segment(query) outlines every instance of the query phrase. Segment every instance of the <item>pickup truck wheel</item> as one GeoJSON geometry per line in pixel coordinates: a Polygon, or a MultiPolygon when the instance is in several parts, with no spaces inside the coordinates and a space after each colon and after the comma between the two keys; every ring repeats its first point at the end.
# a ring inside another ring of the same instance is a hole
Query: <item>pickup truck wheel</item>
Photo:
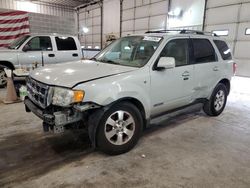
{"type": "Polygon", "coordinates": [[[4,68],[2,65],[0,68],[0,88],[2,88],[6,86],[7,82],[7,78],[6,74],[4,70],[4,68]]]}
{"type": "Polygon", "coordinates": [[[136,144],[141,134],[143,125],[143,121],[140,113],[138,109],[132,104],[124,102],[113,106],[104,113],[99,125],[97,133],[97,147],[105,153],[112,155],[116,155],[124,153],[132,149],[136,144]]]}
{"type": "Polygon", "coordinates": [[[204,105],[203,109],[206,114],[210,116],[216,116],[220,115],[223,111],[225,107],[227,100],[227,93],[228,93],[227,89],[225,85],[220,83],[220,84],[217,85],[212,94],[210,100],[207,101],[204,105]]]}

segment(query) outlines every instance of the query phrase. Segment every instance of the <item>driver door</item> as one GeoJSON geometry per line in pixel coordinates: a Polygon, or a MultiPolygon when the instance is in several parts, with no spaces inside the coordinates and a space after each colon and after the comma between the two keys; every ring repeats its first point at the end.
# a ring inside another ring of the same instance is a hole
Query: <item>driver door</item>
{"type": "Polygon", "coordinates": [[[48,36],[37,36],[32,38],[25,44],[25,45],[23,48],[21,53],[20,53],[18,58],[21,65],[22,66],[31,67],[37,64],[38,67],[46,64],[55,63],[56,63],[55,55],[53,56],[54,55],[51,56],[50,54],[53,54],[53,50],[51,40],[52,39],[48,36]]]}
{"type": "Polygon", "coordinates": [[[181,38],[173,39],[168,42],[162,51],[159,58],[162,57],[173,57],[175,60],[175,67],[170,69],[158,70],[151,70],[151,103],[152,115],[157,115],[163,112],[181,107],[186,105],[192,102],[193,98],[194,78],[194,65],[190,63],[190,55],[189,50],[190,46],[190,42],[189,38],[181,38]]]}

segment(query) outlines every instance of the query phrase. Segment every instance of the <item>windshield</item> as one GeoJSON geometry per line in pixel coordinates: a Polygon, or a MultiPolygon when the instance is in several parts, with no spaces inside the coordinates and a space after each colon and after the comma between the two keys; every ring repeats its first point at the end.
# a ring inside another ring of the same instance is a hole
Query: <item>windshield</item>
{"type": "Polygon", "coordinates": [[[19,38],[18,38],[11,43],[8,48],[11,49],[18,49],[23,43],[24,41],[25,43],[26,39],[27,39],[31,36],[27,35],[24,35],[26,36],[23,36],[19,38]]]}
{"type": "Polygon", "coordinates": [[[121,65],[135,67],[141,67],[145,65],[154,53],[157,48],[159,45],[162,38],[160,37],[138,36],[127,36],[129,37],[124,37],[117,40],[111,44],[96,56],[94,59],[101,62],[106,63],[121,65]]]}

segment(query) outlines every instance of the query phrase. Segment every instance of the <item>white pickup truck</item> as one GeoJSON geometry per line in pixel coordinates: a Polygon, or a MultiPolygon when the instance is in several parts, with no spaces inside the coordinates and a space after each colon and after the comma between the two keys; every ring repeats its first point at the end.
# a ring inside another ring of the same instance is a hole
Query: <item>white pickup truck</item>
{"type": "Polygon", "coordinates": [[[28,70],[35,66],[40,66],[42,65],[59,63],[63,62],[80,60],[82,58],[82,54],[81,47],[79,41],[76,36],[53,34],[54,35],[44,34],[33,34],[29,35],[26,35],[16,40],[7,48],[0,50],[0,87],[6,86],[6,78],[4,68],[8,68],[13,70],[22,68],[28,70]]]}

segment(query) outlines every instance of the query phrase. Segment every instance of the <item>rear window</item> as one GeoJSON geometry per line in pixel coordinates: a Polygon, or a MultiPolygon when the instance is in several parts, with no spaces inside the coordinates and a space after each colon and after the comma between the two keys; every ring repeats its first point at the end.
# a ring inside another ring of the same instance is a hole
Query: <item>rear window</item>
{"type": "Polygon", "coordinates": [[[200,63],[215,62],[216,60],[216,56],[215,51],[212,45],[209,40],[205,39],[192,39],[193,43],[194,53],[195,63],[200,63]]]}
{"type": "Polygon", "coordinates": [[[57,48],[59,51],[70,50],[77,50],[77,49],[74,39],[71,37],[55,37],[57,46],[57,48]]]}
{"type": "Polygon", "coordinates": [[[226,43],[226,42],[219,40],[214,40],[214,42],[218,49],[224,61],[225,60],[230,60],[232,59],[232,55],[230,50],[227,44],[226,43]]]}

